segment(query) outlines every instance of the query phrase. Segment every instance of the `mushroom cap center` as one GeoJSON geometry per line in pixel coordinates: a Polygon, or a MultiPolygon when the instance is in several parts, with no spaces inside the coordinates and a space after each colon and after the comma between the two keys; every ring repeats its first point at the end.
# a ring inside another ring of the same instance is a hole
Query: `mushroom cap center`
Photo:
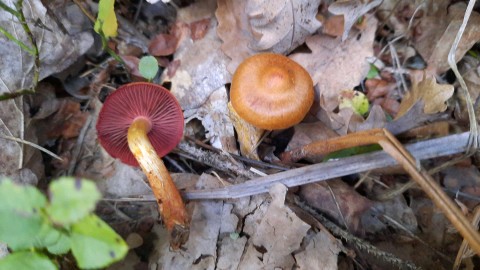
{"type": "Polygon", "coordinates": [[[273,92],[281,93],[292,89],[293,85],[292,75],[288,73],[290,71],[277,66],[273,66],[266,70],[266,71],[261,77],[261,81],[263,86],[273,92]]]}
{"type": "Polygon", "coordinates": [[[253,125],[259,128],[271,130],[288,128],[300,122],[308,112],[313,103],[314,96],[312,79],[306,70],[296,62],[282,55],[270,53],[262,53],[250,57],[240,64],[233,76],[230,91],[230,98],[232,106],[241,118],[253,125]]]}

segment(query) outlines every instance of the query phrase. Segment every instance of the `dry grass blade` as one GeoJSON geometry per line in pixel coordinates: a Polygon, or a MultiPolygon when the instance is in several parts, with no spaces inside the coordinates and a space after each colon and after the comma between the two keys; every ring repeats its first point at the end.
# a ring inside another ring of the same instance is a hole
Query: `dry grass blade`
{"type": "Polygon", "coordinates": [[[466,105],[469,117],[470,131],[470,136],[468,142],[467,154],[472,154],[479,148],[480,144],[478,136],[479,136],[478,126],[473,106],[473,102],[471,98],[466,84],[463,78],[458,70],[456,63],[456,58],[455,54],[456,52],[466,26],[474,7],[476,0],[470,0],[467,7],[465,14],[464,19],[461,25],[448,55],[448,63],[458,80],[465,96],[466,105]]]}
{"type": "MultiPolygon", "coordinates": [[[[473,256],[473,254],[468,254],[472,252],[469,252],[468,242],[464,239],[460,247],[454,264],[453,269],[456,270],[460,269],[461,263],[464,258],[473,256]]],[[[477,229],[480,222],[480,207],[476,207],[474,213],[474,215],[472,219],[472,223],[477,229]]]]}
{"type": "Polygon", "coordinates": [[[61,161],[63,160],[62,158],[50,151],[34,143],[21,139],[10,136],[0,134],[0,138],[6,139],[7,140],[11,140],[20,143],[28,145],[37,149],[51,156],[52,157],[61,161]]]}
{"type": "Polygon", "coordinates": [[[425,171],[418,168],[416,161],[411,155],[401,144],[395,137],[386,130],[385,130],[385,138],[380,140],[378,142],[384,150],[386,152],[396,160],[411,176],[449,220],[470,245],[471,248],[478,254],[480,254],[480,235],[474,227],[470,223],[460,210],[441,188],[439,184],[428,174],[425,171]]]}

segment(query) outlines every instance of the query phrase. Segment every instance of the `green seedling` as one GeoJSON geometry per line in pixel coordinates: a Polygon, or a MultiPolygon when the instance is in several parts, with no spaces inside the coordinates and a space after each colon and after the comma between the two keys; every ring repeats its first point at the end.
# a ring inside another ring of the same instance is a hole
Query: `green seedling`
{"type": "Polygon", "coordinates": [[[102,268],[122,259],[126,255],[128,248],[124,240],[110,227],[92,212],[101,196],[94,183],[90,181],[68,177],[63,177],[49,185],[49,200],[37,189],[31,186],[18,185],[7,179],[0,180],[0,242],[5,243],[12,253],[0,260],[0,269],[58,269],[60,261],[71,251],[79,268],[83,269],[102,268]]]}

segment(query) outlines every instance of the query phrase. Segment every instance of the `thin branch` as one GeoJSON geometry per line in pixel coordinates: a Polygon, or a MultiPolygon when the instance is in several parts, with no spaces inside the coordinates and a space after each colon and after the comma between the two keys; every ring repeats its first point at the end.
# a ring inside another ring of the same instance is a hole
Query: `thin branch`
{"type": "MultiPolygon", "coordinates": [[[[323,163],[315,164],[250,180],[246,182],[218,189],[198,190],[187,191],[183,193],[184,198],[192,200],[199,199],[223,199],[238,198],[260,194],[267,193],[271,186],[277,183],[281,183],[289,187],[293,187],[302,185],[331,179],[375,169],[396,165],[395,160],[383,151],[379,151],[372,153],[366,154],[334,160],[323,163]]],[[[440,138],[423,141],[408,145],[406,147],[416,159],[421,160],[437,157],[461,153],[465,151],[469,134],[469,132],[453,135],[440,138]]]]}

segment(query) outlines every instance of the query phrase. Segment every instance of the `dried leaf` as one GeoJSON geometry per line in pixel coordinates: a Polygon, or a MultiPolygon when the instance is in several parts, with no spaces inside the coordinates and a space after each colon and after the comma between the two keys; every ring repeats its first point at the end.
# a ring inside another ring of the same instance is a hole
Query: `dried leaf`
{"type": "Polygon", "coordinates": [[[311,237],[306,238],[306,245],[305,250],[295,254],[296,263],[299,265],[297,269],[301,270],[316,269],[322,268],[320,269],[338,269],[338,255],[341,250],[339,246],[338,242],[334,241],[331,236],[322,230],[311,237]]]}
{"type": "MultiPolygon", "coordinates": [[[[480,95],[480,72],[479,74],[480,66],[480,59],[468,55],[463,58],[462,62],[460,62],[459,69],[464,79],[468,89],[470,96],[473,101],[476,101],[480,95]]],[[[455,94],[460,106],[457,107],[455,113],[455,118],[461,121],[468,122],[468,112],[467,110],[465,96],[462,91],[457,91],[455,94]]],[[[477,109],[476,115],[478,119],[480,117],[477,109]]]]}
{"type": "Polygon", "coordinates": [[[335,37],[341,36],[343,34],[344,30],[344,17],[341,15],[336,15],[329,17],[324,23],[322,29],[322,33],[335,37]]]}
{"type": "Polygon", "coordinates": [[[213,92],[206,102],[197,110],[196,117],[202,121],[202,125],[206,128],[206,138],[210,140],[211,145],[216,148],[225,150],[230,153],[237,153],[233,125],[231,119],[228,115],[227,102],[228,104],[227,92],[226,88],[223,86],[213,92]]]}
{"type": "Polygon", "coordinates": [[[386,125],[387,121],[385,113],[380,106],[376,105],[373,105],[366,120],[360,122],[350,123],[349,127],[349,131],[352,132],[356,132],[364,130],[368,130],[378,128],[382,128],[386,125]]]}
{"type": "MultiPolygon", "coordinates": [[[[432,12],[431,10],[427,10],[428,14],[427,17],[422,19],[415,30],[421,34],[413,40],[415,47],[422,56],[428,62],[428,68],[435,71],[438,74],[445,72],[450,68],[448,64],[447,57],[464,17],[466,7],[464,3],[458,3],[449,7],[447,12],[446,5],[436,12],[432,12]]],[[[455,56],[458,62],[465,54],[474,44],[480,40],[480,13],[473,11],[470,17],[464,33],[457,49],[455,56]]]]}
{"type": "MultiPolygon", "coordinates": [[[[213,269],[216,263],[217,253],[217,243],[222,224],[232,222],[229,228],[235,228],[239,219],[231,218],[231,211],[232,207],[221,201],[198,201],[190,204],[193,209],[190,226],[190,235],[188,240],[184,247],[185,251],[179,252],[171,251],[167,243],[160,238],[157,244],[158,256],[155,260],[160,269],[213,269]]],[[[204,174],[199,178],[196,189],[215,188],[220,186],[218,179],[209,175],[204,174]]]]}
{"type": "MultiPolygon", "coordinates": [[[[76,5],[67,8],[63,11],[59,10],[58,14],[65,13],[69,18],[61,18],[61,20],[71,34],[64,34],[52,18],[47,13],[47,11],[40,0],[27,0],[23,2],[23,10],[32,33],[35,37],[40,53],[40,80],[54,73],[58,73],[74,63],[78,57],[87,51],[93,43],[93,38],[90,29],[83,28],[83,23],[86,19],[76,5]],[[49,30],[34,24],[37,21],[51,29],[49,30]],[[75,19],[75,27],[71,22],[73,16],[75,19]]],[[[33,86],[33,73],[34,57],[33,57],[13,42],[8,39],[2,34],[0,34],[0,60],[0,82],[0,95],[7,93],[13,93],[18,90],[29,89],[33,86]]],[[[11,14],[0,8],[0,26],[8,32],[15,35],[18,39],[30,46],[27,36],[22,27],[22,22],[20,22],[11,14]]],[[[17,1],[12,0],[2,1],[8,6],[14,9],[14,6],[17,1]]]]}
{"type": "Polygon", "coordinates": [[[374,203],[358,193],[351,187],[340,180],[331,180],[326,183],[318,183],[302,186],[300,196],[310,205],[334,218],[338,223],[347,226],[348,229],[356,232],[360,231],[360,220],[365,211],[367,211],[374,203]]]}
{"type": "MultiPolygon", "coordinates": [[[[301,147],[315,141],[324,140],[338,136],[339,135],[326,125],[320,121],[313,123],[300,123],[294,127],[295,131],[293,136],[286,147],[285,151],[287,151],[301,147]]],[[[314,158],[308,160],[314,163],[322,162],[323,158],[318,159],[314,158]]]]}
{"type": "Polygon", "coordinates": [[[314,33],[321,25],[319,21],[317,21],[316,16],[320,0],[307,1],[303,0],[270,0],[266,1],[258,0],[247,0],[245,12],[248,18],[254,40],[249,43],[250,47],[257,51],[271,51],[276,53],[285,54],[289,52],[304,42],[306,37],[314,33]]]}
{"type": "Polygon", "coordinates": [[[80,103],[69,99],[64,99],[61,103],[58,111],[52,117],[48,119],[48,128],[50,129],[44,131],[50,139],[60,137],[67,139],[77,137],[79,134],[81,129],[84,125],[89,113],[82,111],[80,107],[80,103]]]}
{"type": "Polygon", "coordinates": [[[220,49],[221,41],[217,38],[215,33],[216,23],[213,17],[207,33],[204,38],[193,42],[190,38],[186,38],[175,53],[174,60],[180,60],[180,65],[172,78],[168,78],[166,73],[162,74],[162,81],[171,81],[172,85],[171,92],[177,99],[184,110],[189,110],[196,109],[203,105],[212,93],[229,82],[231,76],[226,69],[227,58],[220,49]]]}
{"type": "Polygon", "coordinates": [[[178,44],[179,38],[176,36],[172,34],[159,34],[152,38],[148,47],[149,52],[151,55],[158,56],[165,56],[173,54],[176,50],[178,46],[178,44]]]}
{"type": "Polygon", "coordinates": [[[371,234],[378,233],[387,229],[390,224],[381,216],[388,215],[388,217],[394,220],[408,230],[412,232],[416,232],[418,228],[417,218],[415,216],[412,209],[409,207],[407,202],[404,197],[400,195],[388,200],[382,201],[376,201],[372,207],[367,211],[365,213],[362,218],[362,226],[367,233],[371,234]]]}
{"type": "Polygon", "coordinates": [[[209,27],[210,22],[210,18],[206,18],[198,21],[196,21],[190,24],[191,37],[193,41],[200,39],[202,39],[205,35],[209,27]]]}
{"type": "Polygon", "coordinates": [[[320,1],[318,0],[311,1],[293,0],[277,0],[261,1],[253,0],[247,1],[219,0],[217,10],[215,14],[219,22],[218,29],[218,35],[223,42],[222,49],[231,60],[228,65],[228,70],[232,75],[237,67],[245,58],[261,51],[270,51],[284,54],[289,52],[304,42],[306,37],[316,31],[322,25],[315,18],[320,1]]]}
{"type": "MultiPolygon", "coordinates": [[[[0,104],[0,134],[17,138],[24,138],[24,131],[23,133],[24,126],[23,117],[24,119],[23,111],[22,100],[12,100],[2,101],[0,104]]],[[[22,156],[23,146],[19,143],[13,141],[0,138],[0,150],[2,154],[0,157],[0,164],[2,164],[0,171],[0,176],[14,177],[22,166],[22,156]]]]}
{"type": "Polygon", "coordinates": [[[353,25],[357,23],[360,17],[364,15],[372,9],[381,4],[383,0],[366,1],[366,2],[358,0],[340,0],[342,1],[337,1],[331,4],[328,9],[330,12],[336,15],[343,15],[345,23],[344,26],[344,31],[342,37],[342,41],[346,40],[353,25]]]}
{"type": "Polygon", "coordinates": [[[225,236],[220,244],[218,261],[217,265],[217,269],[238,269],[239,267],[242,255],[247,242],[247,237],[243,236],[237,239],[233,239],[229,236],[225,236]]]}
{"type": "Polygon", "coordinates": [[[139,64],[140,60],[138,57],[127,55],[123,55],[121,56],[120,56],[124,62],[125,62],[126,66],[131,74],[137,77],[143,77],[139,70],[139,64]]]}
{"type": "Polygon", "coordinates": [[[328,111],[333,111],[338,105],[338,95],[341,90],[346,89],[352,89],[360,83],[366,76],[370,68],[367,58],[373,56],[373,43],[378,20],[371,16],[366,16],[367,24],[366,29],[358,34],[357,38],[352,38],[344,42],[326,35],[314,35],[307,38],[306,43],[312,52],[310,53],[297,53],[290,56],[290,58],[305,67],[312,77],[318,95],[323,102],[320,105],[328,111]]]}
{"type": "Polygon", "coordinates": [[[424,101],[424,113],[429,114],[433,114],[445,111],[447,108],[446,101],[453,95],[454,89],[453,85],[445,84],[441,85],[437,83],[435,78],[429,78],[425,77],[422,81],[418,83],[414,83],[411,91],[406,94],[402,100],[398,113],[395,119],[397,119],[404,115],[415,103],[421,100],[424,101]]]}
{"type": "Polygon", "coordinates": [[[240,269],[259,269],[263,268],[270,269],[280,268],[285,269],[291,269],[295,262],[291,254],[298,249],[310,226],[297,217],[293,211],[284,205],[284,202],[287,189],[284,185],[276,184],[269,190],[272,197],[272,201],[260,223],[257,227],[255,233],[252,237],[252,245],[249,245],[246,252],[246,256],[242,260],[240,269]],[[258,247],[265,250],[262,254],[254,247],[258,247]]]}

